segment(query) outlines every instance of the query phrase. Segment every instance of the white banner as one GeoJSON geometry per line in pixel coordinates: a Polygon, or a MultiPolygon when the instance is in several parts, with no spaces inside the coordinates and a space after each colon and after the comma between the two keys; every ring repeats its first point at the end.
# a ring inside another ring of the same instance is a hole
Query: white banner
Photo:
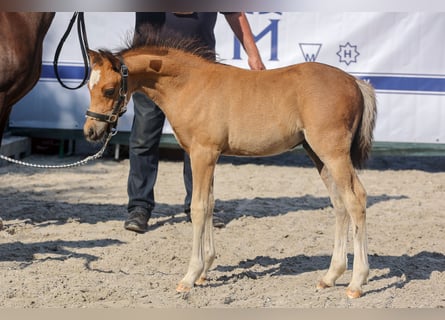
{"type": "MultiPolygon", "coordinates": [[[[269,69],[307,61],[315,61],[336,66],[347,72],[368,80],[375,86],[378,97],[378,115],[375,137],[376,141],[401,142],[445,143],[445,47],[442,42],[445,25],[445,13],[425,12],[388,13],[380,12],[256,12],[247,14],[264,62],[269,69]]],[[[56,47],[71,17],[71,13],[57,13],[44,44],[44,66],[41,80],[31,93],[14,107],[10,120],[10,127],[48,128],[53,129],[82,129],[85,111],[89,103],[89,97],[86,87],[76,91],[65,90],[56,82],[52,69],[52,61],[56,47]]],[[[92,49],[105,48],[115,50],[122,46],[134,25],[134,13],[85,13],[89,44],[92,49]]],[[[246,56],[223,16],[219,15],[215,31],[217,44],[216,50],[222,62],[247,68],[246,56]]],[[[77,36],[73,33],[68,40],[62,52],[60,64],[72,85],[79,83],[83,70],[77,36]]],[[[130,131],[133,114],[131,102],[129,110],[121,119],[117,128],[121,131],[130,131]]],[[[164,132],[172,132],[168,123],[164,132]]]]}

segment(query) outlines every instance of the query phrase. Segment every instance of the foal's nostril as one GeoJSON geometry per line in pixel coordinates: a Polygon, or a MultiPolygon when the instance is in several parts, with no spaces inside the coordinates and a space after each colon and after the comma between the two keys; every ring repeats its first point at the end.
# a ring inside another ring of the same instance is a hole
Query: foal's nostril
{"type": "Polygon", "coordinates": [[[88,128],[88,130],[84,132],[85,135],[88,140],[93,140],[93,139],[95,135],[95,131],[93,127],[89,127],[91,128],[88,128]]]}

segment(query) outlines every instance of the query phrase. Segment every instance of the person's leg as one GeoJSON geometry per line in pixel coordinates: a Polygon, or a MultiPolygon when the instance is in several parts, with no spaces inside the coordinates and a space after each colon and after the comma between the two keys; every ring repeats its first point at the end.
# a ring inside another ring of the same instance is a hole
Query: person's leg
{"type": "Polygon", "coordinates": [[[147,223],[155,204],[154,195],[153,191],[157,176],[159,156],[159,143],[161,138],[163,125],[166,117],[156,104],[144,95],[140,93],[133,94],[134,110],[134,119],[129,144],[129,152],[130,168],[127,189],[129,199],[128,206],[129,217],[124,226],[126,229],[134,231],[145,231],[147,227],[147,223]]]}
{"type": "Polygon", "coordinates": [[[186,194],[184,202],[184,211],[186,214],[189,220],[190,220],[190,212],[192,193],[193,184],[192,177],[192,173],[191,168],[190,159],[189,155],[185,152],[184,153],[184,159],[183,174],[184,184],[185,186],[186,194]]]}

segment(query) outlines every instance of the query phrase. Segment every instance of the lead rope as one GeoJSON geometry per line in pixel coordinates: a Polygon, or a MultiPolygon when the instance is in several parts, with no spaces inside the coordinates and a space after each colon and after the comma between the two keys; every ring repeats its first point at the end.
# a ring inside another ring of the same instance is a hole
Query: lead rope
{"type": "Polygon", "coordinates": [[[89,49],[86,32],[84,16],[84,12],[74,12],[67,29],[63,35],[56,50],[53,62],[54,71],[56,78],[61,85],[65,88],[71,90],[75,90],[80,88],[85,85],[88,79],[89,71],[89,66],[88,49],[89,49]],[[58,67],[59,57],[62,50],[64,44],[71,31],[71,30],[77,18],[77,30],[80,47],[84,64],[84,75],[82,80],[80,84],[74,87],[70,87],[63,82],[59,73],[58,67]]]}
{"type": "Polygon", "coordinates": [[[46,165],[36,164],[25,162],[8,157],[0,154],[0,158],[9,162],[29,167],[39,168],[54,169],[58,169],[76,167],[82,165],[84,165],[89,162],[96,159],[101,158],[108,144],[111,139],[117,132],[117,130],[112,130],[108,135],[102,147],[96,154],[89,156],[82,160],[72,163],[68,164],[56,165],[46,165]]]}

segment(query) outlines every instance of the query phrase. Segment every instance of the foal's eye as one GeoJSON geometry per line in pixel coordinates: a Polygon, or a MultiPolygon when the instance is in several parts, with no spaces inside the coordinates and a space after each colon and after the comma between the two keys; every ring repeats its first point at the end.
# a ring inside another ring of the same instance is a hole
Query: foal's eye
{"type": "Polygon", "coordinates": [[[111,98],[114,96],[115,92],[115,88],[111,88],[109,89],[105,89],[104,92],[104,96],[111,98]]]}

